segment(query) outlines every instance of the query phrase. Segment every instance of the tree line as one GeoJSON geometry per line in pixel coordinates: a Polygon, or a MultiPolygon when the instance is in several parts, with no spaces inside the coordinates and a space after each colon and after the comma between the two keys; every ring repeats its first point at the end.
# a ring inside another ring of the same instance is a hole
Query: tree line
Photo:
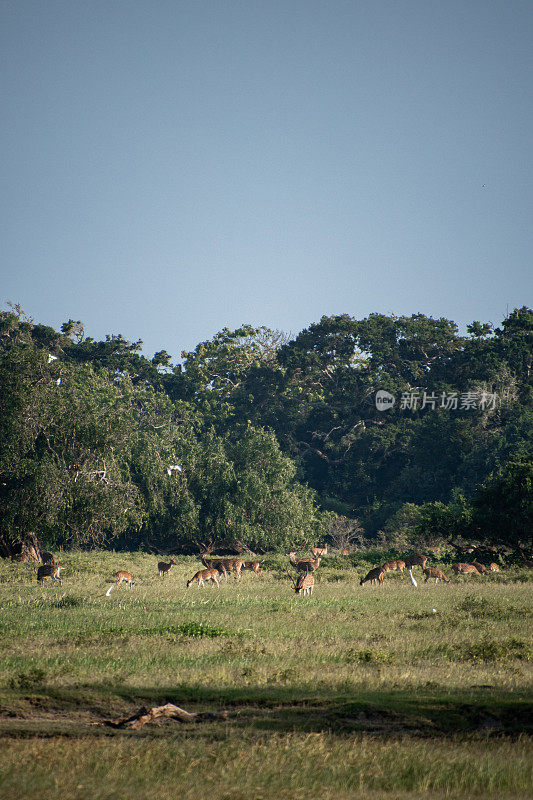
{"type": "Polygon", "coordinates": [[[225,329],[174,364],[164,349],[148,359],[141,352],[142,344],[113,334],[98,342],[86,335],[81,321],[67,320],[58,331],[33,321],[16,305],[0,314],[0,549],[6,550],[27,531],[34,531],[46,546],[152,546],[169,549],[224,546],[258,551],[293,546],[343,530],[371,539],[408,544],[421,540],[450,541],[459,537],[529,548],[532,528],[532,467],[531,456],[533,313],[527,306],[514,310],[498,327],[475,321],[461,336],[454,321],[416,314],[409,317],[373,314],[360,321],[348,315],[325,317],[293,338],[265,327],[225,329]],[[387,399],[384,406],[375,401],[378,392],[387,399]]]}

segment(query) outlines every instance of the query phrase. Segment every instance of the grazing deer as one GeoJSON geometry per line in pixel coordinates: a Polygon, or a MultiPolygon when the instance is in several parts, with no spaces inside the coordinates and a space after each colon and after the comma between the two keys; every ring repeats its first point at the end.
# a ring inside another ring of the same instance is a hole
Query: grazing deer
{"type": "Polygon", "coordinates": [[[419,566],[423,569],[425,568],[428,557],[425,555],[415,554],[417,555],[406,556],[404,560],[405,565],[408,569],[415,566],[419,566]]]}
{"type": "Polygon", "coordinates": [[[193,583],[197,582],[199,587],[203,585],[206,581],[210,581],[215,582],[218,588],[220,588],[219,579],[219,571],[214,568],[209,568],[199,571],[186,583],[188,589],[193,583]]]}
{"type": "Polygon", "coordinates": [[[371,584],[378,582],[380,585],[383,584],[384,576],[384,572],[382,567],[377,567],[370,570],[366,576],[359,582],[361,586],[366,582],[370,581],[371,584]]]}
{"type": "Polygon", "coordinates": [[[499,572],[500,570],[499,565],[494,562],[492,562],[489,566],[490,571],[495,572],[499,572]]]}
{"type": "Polygon", "coordinates": [[[250,570],[257,574],[258,573],[260,572],[260,562],[258,561],[244,561],[242,566],[242,570],[250,570]]]}
{"type": "Polygon", "coordinates": [[[52,553],[45,551],[41,551],[41,559],[43,564],[50,564],[54,565],[58,563],[55,557],[52,553]]]}
{"type": "Polygon", "coordinates": [[[305,596],[307,594],[312,595],[313,590],[315,581],[314,576],[308,572],[298,577],[298,580],[294,584],[294,589],[296,594],[305,596]]]}
{"type": "Polygon", "coordinates": [[[475,574],[479,574],[478,569],[472,564],[460,563],[456,563],[452,565],[452,569],[456,576],[460,574],[468,574],[470,573],[475,574]]]}
{"type": "Polygon", "coordinates": [[[386,563],[381,568],[384,572],[397,570],[403,572],[407,564],[402,560],[393,560],[386,563]]]}
{"type": "Polygon", "coordinates": [[[437,584],[439,580],[441,580],[449,584],[450,580],[442,571],[435,568],[424,568],[423,571],[425,575],[425,583],[431,578],[435,578],[435,584],[437,584]]]}
{"type": "Polygon", "coordinates": [[[311,548],[311,552],[314,558],[315,557],[319,556],[321,557],[327,555],[327,551],[328,549],[327,544],[323,547],[315,547],[311,548]]]}
{"type": "Polygon", "coordinates": [[[319,566],[321,560],[320,556],[313,559],[309,558],[297,559],[294,551],[291,551],[288,555],[290,562],[295,568],[298,571],[315,571],[319,566]]]}
{"type": "Polygon", "coordinates": [[[486,567],[482,564],[480,562],[474,561],[473,560],[472,564],[478,571],[481,574],[486,574],[488,571],[486,567]]]}
{"type": "Polygon", "coordinates": [[[127,585],[130,590],[133,584],[133,579],[132,575],[128,571],[121,570],[116,573],[117,581],[117,590],[123,581],[127,585]]]}
{"type": "Polygon", "coordinates": [[[232,559],[208,559],[205,554],[201,556],[202,562],[206,568],[216,569],[217,570],[224,575],[226,582],[228,581],[228,572],[234,572],[237,578],[241,578],[241,572],[243,567],[244,561],[238,558],[232,559]]]}
{"type": "Polygon", "coordinates": [[[158,562],[158,566],[159,574],[162,578],[163,576],[170,571],[172,565],[176,565],[176,561],[172,558],[168,563],[162,561],[158,562]]]}
{"type": "Polygon", "coordinates": [[[39,567],[37,571],[37,581],[42,585],[43,581],[45,577],[51,577],[53,581],[58,581],[62,586],[61,571],[63,567],[57,564],[46,564],[39,567]]]}

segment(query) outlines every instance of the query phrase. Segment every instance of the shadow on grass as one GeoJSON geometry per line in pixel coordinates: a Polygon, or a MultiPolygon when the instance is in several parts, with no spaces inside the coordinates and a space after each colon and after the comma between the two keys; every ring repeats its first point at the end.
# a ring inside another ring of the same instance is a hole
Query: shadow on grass
{"type": "Polygon", "coordinates": [[[171,730],[176,733],[195,730],[218,738],[216,727],[227,726],[236,733],[328,732],[339,735],[362,733],[387,736],[410,735],[436,738],[475,735],[515,737],[533,732],[532,698],[524,693],[504,692],[494,687],[472,687],[459,692],[440,687],[395,689],[380,691],[362,690],[322,699],[318,690],[294,687],[249,687],[222,689],[180,685],[170,688],[144,688],[95,684],[71,688],[42,687],[30,693],[19,692],[12,696],[12,709],[3,702],[0,711],[0,735],[46,735],[47,724],[51,735],[86,735],[89,718],[94,723],[131,714],[140,707],[173,703],[191,711],[228,709],[228,722],[207,725],[164,723],[161,728],[150,724],[143,729],[143,735],[160,735],[171,730]],[[74,727],[67,731],[64,724],[70,719],[74,727]],[[35,723],[39,715],[41,719],[36,730],[35,723]]]}

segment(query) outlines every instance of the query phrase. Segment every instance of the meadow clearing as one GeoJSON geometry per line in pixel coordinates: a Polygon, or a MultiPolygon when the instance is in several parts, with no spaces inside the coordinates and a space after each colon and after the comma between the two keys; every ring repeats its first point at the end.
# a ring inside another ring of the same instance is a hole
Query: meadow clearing
{"type": "Polygon", "coordinates": [[[486,576],[453,577],[449,564],[430,561],[452,577],[451,584],[424,583],[420,568],[413,569],[419,587],[412,586],[408,574],[388,573],[383,586],[358,583],[381,555],[326,556],[317,572],[314,595],[300,598],[292,590],[286,556],[264,556],[262,572],[212,586],[186,588],[186,582],[202,565],[193,557],[182,557],[162,579],[155,555],[96,551],[62,553],[63,584],[37,585],[35,565],[0,561],[0,800],[71,798],[116,800],[127,797],[191,800],[207,793],[213,798],[317,798],[463,798],[533,798],[533,751],[531,739],[532,570],[514,567],[486,576]],[[150,724],[137,731],[112,729],[102,723],[131,714],[138,709],[171,702],[190,711],[228,710],[225,721],[150,724]],[[130,570],[135,582],[131,590],[123,585],[106,595],[118,569],[130,570]]]}

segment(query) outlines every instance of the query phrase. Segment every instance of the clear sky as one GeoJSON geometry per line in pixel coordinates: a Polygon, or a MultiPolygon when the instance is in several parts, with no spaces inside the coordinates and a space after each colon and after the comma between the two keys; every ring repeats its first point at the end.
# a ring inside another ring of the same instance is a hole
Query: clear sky
{"type": "Polygon", "coordinates": [[[527,0],[34,0],[0,0],[0,46],[2,178],[0,302],[17,301],[34,320],[59,328],[68,318],[81,319],[94,339],[113,332],[144,341],[146,356],[165,348],[175,358],[224,327],[235,328],[245,322],[296,333],[326,315],[347,313],[359,319],[373,312],[451,317],[462,326],[475,319],[500,323],[508,308],[531,303],[533,191],[533,2],[527,0]]]}

